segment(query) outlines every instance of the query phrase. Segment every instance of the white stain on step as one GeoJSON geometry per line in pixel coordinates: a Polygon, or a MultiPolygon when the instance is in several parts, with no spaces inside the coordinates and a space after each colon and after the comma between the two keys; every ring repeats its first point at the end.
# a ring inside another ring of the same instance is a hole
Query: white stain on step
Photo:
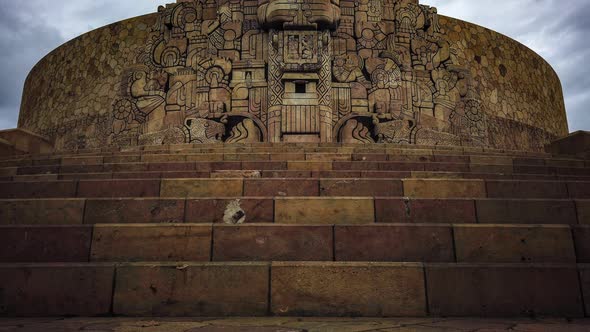
{"type": "Polygon", "coordinates": [[[230,202],[226,207],[223,220],[227,224],[243,224],[246,220],[246,215],[245,211],[241,207],[241,200],[237,199],[230,202]]]}

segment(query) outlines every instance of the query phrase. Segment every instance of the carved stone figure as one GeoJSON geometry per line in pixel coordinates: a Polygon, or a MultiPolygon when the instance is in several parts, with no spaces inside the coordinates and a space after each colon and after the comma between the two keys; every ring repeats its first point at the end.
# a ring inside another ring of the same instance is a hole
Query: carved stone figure
{"type": "Polygon", "coordinates": [[[442,36],[436,9],[420,5],[415,0],[270,0],[248,1],[228,0],[212,1],[182,1],[159,8],[159,22],[152,28],[144,51],[137,57],[138,67],[124,78],[120,97],[113,102],[111,142],[125,142],[127,136],[134,135],[157,142],[182,139],[170,133],[184,132],[184,142],[197,143],[225,142],[229,143],[260,142],[329,142],[336,140],[347,143],[451,144],[457,141],[480,145],[486,138],[485,113],[474,92],[468,96],[466,91],[477,89],[465,71],[453,64],[450,45],[442,36]]]}

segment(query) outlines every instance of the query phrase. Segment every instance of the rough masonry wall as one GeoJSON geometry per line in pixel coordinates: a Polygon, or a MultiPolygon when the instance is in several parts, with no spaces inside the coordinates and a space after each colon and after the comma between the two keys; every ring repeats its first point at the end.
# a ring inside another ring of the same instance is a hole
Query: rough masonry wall
{"type": "Polygon", "coordinates": [[[145,46],[149,30],[157,20],[157,14],[151,14],[115,23],[90,32],[70,41],[53,51],[45,57],[32,69],[25,83],[18,126],[52,139],[60,149],[72,149],[84,146],[91,147],[100,147],[106,144],[111,131],[112,119],[112,104],[119,91],[122,73],[128,66],[136,61],[136,56],[145,46]]]}
{"type": "Polygon", "coordinates": [[[438,15],[434,8],[419,5],[413,0],[330,0],[259,0],[183,1],[159,8],[159,13],[122,21],[91,32],[65,44],[40,61],[31,72],[25,84],[19,126],[55,140],[57,149],[68,149],[147,144],[216,142],[299,141],[483,146],[504,149],[540,150],[549,141],[568,134],[561,84],[553,70],[542,58],[521,44],[495,32],[469,23],[438,15]],[[291,19],[273,13],[286,3],[300,8],[291,19]]]}
{"type": "Polygon", "coordinates": [[[440,16],[440,24],[445,33],[445,39],[449,41],[455,52],[455,62],[462,67],[469,68],[476,83],[487,114],[490,116],[488,124],[490,136],[490,146],[499,147],[515,147],[537,149],[548,140],[565,136],[569,133],[566,116],[562,87],[558,76],[547,62],[534,52],[522,44],[501,34],[477,25],[445,16],[440,16]]]}

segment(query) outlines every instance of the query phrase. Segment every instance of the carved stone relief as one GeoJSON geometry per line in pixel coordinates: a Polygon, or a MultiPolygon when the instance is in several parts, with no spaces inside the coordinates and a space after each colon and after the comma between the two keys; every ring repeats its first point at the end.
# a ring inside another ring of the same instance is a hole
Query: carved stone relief
{"type": "MultiPolygon", "coordinates": [[[[435,8],[418,4],[418,0],[181,0],[158,8],[157,18],[134,32],[133,48],[125,48],[125,36],[132,31],[115,24],[109,31],[106,48],[120,47],[125,60],[106,59],[119,81],[95,85],[100,97],[60,86],[61,94],[70,94],[76,102],[56,105],[65,109],[52,118],[44,112],[33,113],[22,122],[41,129],[39,133],[55,138],[59,147],[70,149],[89,147],[179,143],[328,142],[368,144],[377,143],[482,146],[538,149],[545,141],[556,137],[550,133],[563,132],[564,123],[557,111],[544,114],[533,96],[538,93],[542,100],[563,100],[553,85],[537,92],[535,84],[517,85],[507,82],[518,64],[496,65],[497,71],[474,51],[476,40],[494,47],[491,51],[501,58],[501,49],[525,58],[516,47],[498,47],[499,41],[492,41],[487,32],[439,16],[435,8]]],[[[41,102],[31,95],[26,107],[54,107],[53,101],[41,102]]],[[[96,73],[84,72],[89,77],[96,73]]]]}

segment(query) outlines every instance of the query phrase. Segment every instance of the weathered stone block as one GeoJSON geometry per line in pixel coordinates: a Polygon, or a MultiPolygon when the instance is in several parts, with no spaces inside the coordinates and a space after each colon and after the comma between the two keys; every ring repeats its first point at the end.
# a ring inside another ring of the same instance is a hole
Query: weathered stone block
{"type": "Polygon", "coordinates": [[[88,262],[92,235],[92,226],[0,226],[0,262],[7,262],[11,263],[20,262],[88,262]]]}
{"type": "Polygon", "coordinates": [[[500,180],[487,180],[486,183],[488,197],[493,198],[524,198],[528,199],[533,198],[552,198],[556,199],[563,198],[568,198],[568,192],[565,183],[553,181],[526,181],[510,180],[506,181],[500,180]]]}
{"type": "Polygon", "coordinates": [[[186,205],[186,222],[197,223],[226,223],[230,224],[245,223],[272,223],[274,220],[274,213],[273,209],[274,203],[272,198],[246,198],[242,199],[188,199],[186,205]]]}
{"type": "Polygon", "coordinates": [[[470,155],[469,158],[471,164],[476,164],[499,165],[506,165],[513,166],[513,157],[509,156],[493,155],[470,155]]]}
{"type": "Polygon", "coordinates": [[[380,170],[380,162],[358,161],[352,162],[340,161],[332,162],[333,166],[333,170],[338,171],[348,171],[355,170],[360,171],[371,170],[376,171],[380,170]]]}
{"type": "Polygon", "coordinates": [[[148,171],[168,172],[177,171],[195,171],[195,162],[162,162],[160,163],[148,163],[148,171]]]}
{"type": "Polygon", "coordinates": [[[144,224],[140,225],[96,225],[92,237],[91,261],[100,261],[126,262],[131,261],[210,261],[212,230],[212,226],[180,225],[151,225],[144,224]]]}
{"type": "Polygon", "coordinates": [[[107,172],[144,172],[148,171],[148,168],[149,164],[145,163],[116,163],[114,164],[104,164],[104,171],[107,172]]]}
{"type": "Polygon", "coordinates": [[[240,226],[215,226],[213,244],[213,261],[333,261],[333,230],[331,226],[307,226],[285,225],[244,225],[240,226]]]}
{"type": "Polygon", "coordinates": [[[288,161],[288,170],[307,171],[319,171],[332,170],[332,162],[309,161],[288,161]]]}
{"type": "Polygon", "coordinates": [[[452,229],[450,225],[433,226],[419,225],[382,225],[360,226],[336,226],[335,227],[335,261],[368,261],[399,262],[403,261],[418,262],[454,262],[452,229]]]}
{"type": "Polygon", "coordinates": [[[59,173],[60,168],[59,163],[56,165],[30,166],[29,168],[29,166],[19,167],[17,171],[18,175],[26,175],[47,174],[55,174],[59,173]]]}
{"type": "Polygon", "coordinates": [[[400,316],[426,316],[426,300],[423,269],[422,265],[418,264],[370,263],[273,263],[271,270],[271,312],[276,315],[295,316],[373,316],[377,317],[400,316]]]}
{"type": "Polygon", "coordinates": [[[305,154],[303,153],[291,153],[285,152],[283,153],[280,152],[276,153],[272,153],[270,156],[270,160],[277,161],[304,161],[305,159],[305,154]]]}
{"type": "MultiPolygon", "coordinates": [[[[143,154],[141,157],[141,162],[150,163],[163,163],[182,162],[186,161],[186,156],[183,154],[143,154]]],[[[193,166],[194,168],[194,163],[193,166]]]]}
{"type": "Polygon", "coordinates": [[[182,223],[184,219],[185,202],[184,199],[150,199],[152,198],[124,199],[91,199],[87,200],[84,219],[84,223],[89,224],[95,224],[104,223],[113,224],[136,223],[182,223]]]}
{"type": "Polygon", "coordinates": [[[500,225],[459,225],[454,227],[454,234],[457,262],[476,263],[576,263],[576,256],[570,228],[566,226],[532,226],[500,225]]]}
{"type": "Polygon", "coordinates": [[[322,179],[320,184],[322,196],[342,196],[347,197],[358,196],[356,197],[364,196],[375,197],[373,196],[388,197],[398,197],[403,195],[403,188],[401,180],[381,179],[338,179],[332,180],[326,179],[322,179]]]}
{"type": "Polygon", "coordinates": [[[412,199],[390,198],[375,198],[376,222],[381,223],[475,223],[476,221],[474,200],[464,199],[412,199]]]}
{"type": "Polygon", "coordinates": [[[580,274],[581,284],[584,300],[586,317],[590,317],[590,265],[586,265],[581,268],[580,269],[580,274]]]}
{"type": "Polygon", "coordinates": [[[577,259],[579,263],[590,263],[590,225],[584,225],[582,226],[575,226],[573,229],[573,234],[576,251],[577,259]]]}
{"type": "Polygon", "coordinates": [[[89,316],[106,315],[110,313],[113,285],[114,267],[108,265],[82,264],[16,264],[12,265],[0,265],[0,283],[2,290],[0,294],[0,315],[5,316],[89,316]]]}
{"type": "Polygon", "coordinates": [[[463,180],[431,179],[403,179],[404,192],[404,196],[414,198],[475,198],[486,197],[486,191],[485,182],[480,180],[463,180]]]}
{"type": "Polygon", "coordinates": [[[244,161],[241,168],[245,170],[287,170],[287,162],[275,161],[244,161]]]}
{"type": "Polygon", "coordinates": [[[590,197],[590,182],[587,182],[577,181],[575,182],[568,182],[567,184],[567,188],[569,195],[572,198],[583,199],[589,199],[590,197]]]}
{"type": "Polygon", "coordinates": [[[231,315],[252,316],[261,316],[266,314],[268,309],[269,268],[268,264],[260,263],[204,263],[202,264],[152,265],[134,264],[117,267],[113,309],[114,314],[129,316],[227,316],[231,315]]]}
{"type": "Polygon", "coordinates": [[[160,180],[149,180],[139,179],[137,180],[84,180],[79,182],[77,196],[80,197],[97,198],[120,197],[159,197],[160,185],[160,180]]]}
{"type": "Polygon", "coordinates": [[[517,200],[492,199],[488,200],[476,200],[477,214],[478,222],[484,224],[576,224],[576,208],[573,201],[565,200],[517,200]]]}
{"type": "Polygon", "coordinates": [[[85,204],[85,200],[81,199],[16,199],[14,200],[0,200],[0,224],[27,225],[59,225],[82,224],[85,204]]]}
{"type": "Polygon", "coordinates": [[[429,310],[430,314],[437,316],[518,316],[543,315],[575,317],[580,317],[584,315],[576,266],[514,265],[458,265],[428,264],[426,268],[426,281],[428,286],[429,310]]]}
{"type": "Polygon", "coordinates": [[[578,222],[581,224],[590,224],[590,200],[576,200],[575,203],[576,208],[577,212],[578,222]]]}
{"type": "Polygon", "coordinates": [[[161,188],[161,192],[160,193],[162,197],[231,197],[242,196],[243,184],[243,179],[162,179],[161,188]]]}
{"type": "Polygon", "coordinates": [[[105,159],[101,156],[86,156],[82,157],[65,157],[61,159],[61,165],[95,165],[102,164],[104,160],[105,159]]]}
{"type": "Polygon", "coordinates": [[[62,198],[75,197],[76,193],[76,182],[72,181],[47,181],[45,182],[8,182],[0,183],[0,198],[62,198]]]}
{"type": "Polygon", "coordinates": [[[209,153],[207,154],[190,154],[186,155],[186,161],[200,161],[198,162],[205,161],[223,161],[224,159],[224,154],[222,153],[209,153]]]}
{"type": "Polygon", "coordinates": [[[277,198],[275,201],[275,223],[298,224],[363,224],[375,222],[374,211],[374,204],[373,199],[367,198],[277,198]]]}
{"type": "Polygon", "coordinates": [[[319,180],[299,179],[248,179],[244,181],[244,196],[257,197],[291,196],[319,196],[320,187],[319,180]]]}

